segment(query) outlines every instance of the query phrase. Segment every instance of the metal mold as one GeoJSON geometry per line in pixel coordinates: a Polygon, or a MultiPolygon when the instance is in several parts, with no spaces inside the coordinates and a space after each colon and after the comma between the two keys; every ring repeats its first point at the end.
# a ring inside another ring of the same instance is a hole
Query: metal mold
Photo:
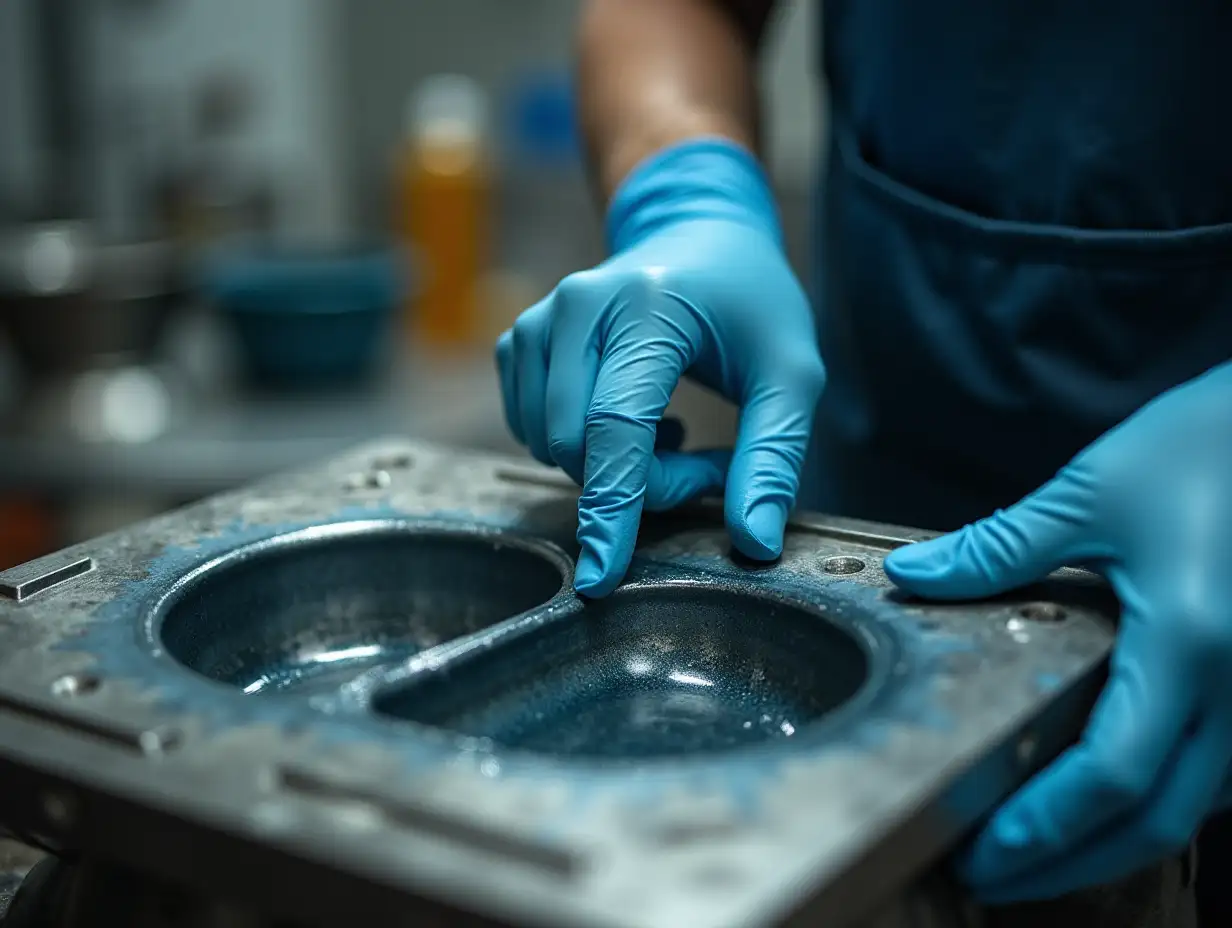
{"type": "Polygon", "coordinates": [[[489,740],[500,748],[552,756],[596,760],[668,759],[717,754],[813,734],[810,729],[859,695],[874,678],[873,662],[884,672],[891,648],[875,622],[837,624],[820,609],[704,583],[627,586],[607,599],[591,602],[560,620],[534,629],[501,649],[481,648],[444,671],[378,696],[373,705],[378,713],[489,740]]]}
{"type": "Polygon", "coordinates": [[[252,694],[276,691],[329,692],[369,667],[398,663],[422,651],[471,634],[550,601],[561,589],[568,566],[542,547],[488,533],[424,528],[393,522],[362,522],[302,530],[236,549],[190,573],[157,605],[151,620],[153,635],[171,657],[194,672],[252,694]]]}
{"type": "MultiPolygon", "coordinates": [[[[155,754],[175,749],[181,737],[179,732],[170,727],[147,728],[110,718],[97,712],[71,713],[39,701],[5,695],[0,697],[0,713],[5,713],[12,718],[32,723],[41,728],[75,733],[124,750],[144,754],[155,754]]],[[[54,682],[51,689],[54,695],[63,697],[64,693],[57,693],[54,682]]]]}
{"type": "Polygon", "coordinates": [[[888,550],[930,537],[926,532],[805,513],[793,519],[779,560],[755,565],[733,556],[719,505],[645,517],[627,580],[610,599],[589,603],[572,593],[577,489],[558,475],[522,461],[388,440],[103,537],[16,571],[35,578],[90,557],[94,569],[20,600],[0,598],[0,825],[48,845],[194,895],[257,910],[260,924],[480,924],[584,928],[753,928],[785,924],[863,925],[887,907],[928,904],[933,868],[1001,800],[1077,736],[1099,688],[1114,636],[1115,601],[1097,577],[1068,570],[1033,589],[987,602],[930,605],[895,593],[880,565],[888,550]]]}
{"type": "Polygon", "coordinates": [[[387,821],[397,826],[429,833],[450,843],[477,850],[488,856],[497,856],[520,866],[533,868],[559,878],[573,877],[583,865],[580,855],[541,836],[529,836],[477,824],[422,803],[392,800],[380,791],[349,784],[343,780],[292,767],[277,770],[276,786],[282,793],[345,806],[352,813],[387,821]]]}

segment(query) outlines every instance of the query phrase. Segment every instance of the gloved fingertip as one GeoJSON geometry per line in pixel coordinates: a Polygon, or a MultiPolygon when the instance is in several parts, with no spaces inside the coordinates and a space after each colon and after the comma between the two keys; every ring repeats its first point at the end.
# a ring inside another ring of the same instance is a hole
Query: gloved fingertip
{"type": "Polygon", "coordinates": [[[1024,857],[1030,854],[1035,844],[1035,832],[1021,816],[1004,809],[996,815],[970,847],[957,861],[958,873],[963,882],[976,889],[993,887],[1015,877],[1024,862],[1024,857]]]}
{"type": "Polygon", "coordinates": [[[781,555],[787,516],[786,506],[774,501],[761,501],[753,505],[747,512],[744,519],[747,530],[747,538],[734,537],[733,541],[742,554],[758,560],[771,560],[781,555]]]}
{"type": "Polygon", "coordinates": [[[611,591],[606,588],[604,573],[601,566],[592,555],[584,551],[579,558],[575,571],[574,580],[574,588],[577,593],[592,598],[598,598],[611,591]]]}
{"type": "Polygon", "coordinates": [[[891,581],[910,592],[926,593],[932,585],[945,579],[955,565],[953,534],[928,541],[907,545],[891,552],[884,560],[884,569],[891,581]]]}
{"type": "Polygon", "coordinates": [[[1013,851],[1020,851],[1029,847],[1034,843],[1034,833],[1030,826],[1018,816],[1012,815],[1005,815],[996,817],[989,833],[1000,847],[1013,851]]]}

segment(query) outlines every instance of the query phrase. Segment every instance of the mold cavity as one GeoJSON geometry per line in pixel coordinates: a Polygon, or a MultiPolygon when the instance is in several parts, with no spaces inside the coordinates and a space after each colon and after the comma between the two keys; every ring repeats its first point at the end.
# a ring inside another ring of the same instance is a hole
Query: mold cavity
{"type": "Polygon", "coordinates": [[[403,660],[422,650],[477,631],[547,602],[563,586],[561,567],[549,557],[521,545],[476,533],[424,530],[381,522],[320,528],[244,548],[192,575],[158,610],[156,630],[168,654],[194,672],[252,693],[293,688],[303,692],[331,690],[349,677],[369,667],[403,660]]]}
{"type": "Polygon", "coordinates": [[[686,584],[626,588],[601,601],[589,602],[580,614],[543,627],[494,651],[480,653],[451,668],[449,675],[433,675],[378,696],[373,708],[387,716],[484,738],[511,749],[557,756],[599,759],[636,759],[711,754],[789,738],[853,698],[870,677],[871,652],[857,636],[814,611],[751,594],[686,584]]]}

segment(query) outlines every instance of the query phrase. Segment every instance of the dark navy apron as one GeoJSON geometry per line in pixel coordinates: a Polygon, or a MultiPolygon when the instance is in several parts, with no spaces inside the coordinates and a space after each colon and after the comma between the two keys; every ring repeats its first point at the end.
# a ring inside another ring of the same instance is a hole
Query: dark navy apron
{"type": "Polygon", "coordinates": [[[810,508],[946,530],[1007,505],[1048,479],[1072,455],[1152,397],[1232,357],[1232,2],[1207,0],[831,0],[823,5],[824,63],[831,104],[829,161],[819,197],[817,303],[820,339],[830,381],[819,411],[802,503],[810,508]]]}
{"type": "MultiPolygon", "coordinates": [[[[822,18],[831,139],[818,216],[817,326],[830,381],[819,410],[801,503],[825,511],[944,530],[977,519],[1033,490],[1085,446],[1154,396],[1232,357],[1232,3],[1227,0],[827,0],[822,18]]],[[[1222,823],[1204,839],[1202,872],[1213,874],[1198,890],[1216,923],[1226,923],[1227,850],[1214,847],[1222,823]]]]}

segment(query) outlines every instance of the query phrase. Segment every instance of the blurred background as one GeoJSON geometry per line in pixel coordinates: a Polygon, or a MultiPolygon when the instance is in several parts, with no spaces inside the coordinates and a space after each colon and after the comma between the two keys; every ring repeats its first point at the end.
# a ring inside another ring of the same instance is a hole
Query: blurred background
{"type": "MultiPolygon", "coordinates": [[[[599,218],[580,163],[573,113],[572,43],[578,0],[1,0],[0,19],[0,569],[179,504],[390,432],[477,449],[516,451],[504,428],[491,352],[496,335],[566,274],[603,258],[599,218]]],[[[792,259],[805,271],[812,186],[823,119],[811,58],[818,27],[815,2],[785,3],[764,63],[769,163],[778,186],[792,259]]],[[[682,387],[674,401],[695,445],[727,443],[735,420],[729,407],[697,390],[682,387]]]]}

